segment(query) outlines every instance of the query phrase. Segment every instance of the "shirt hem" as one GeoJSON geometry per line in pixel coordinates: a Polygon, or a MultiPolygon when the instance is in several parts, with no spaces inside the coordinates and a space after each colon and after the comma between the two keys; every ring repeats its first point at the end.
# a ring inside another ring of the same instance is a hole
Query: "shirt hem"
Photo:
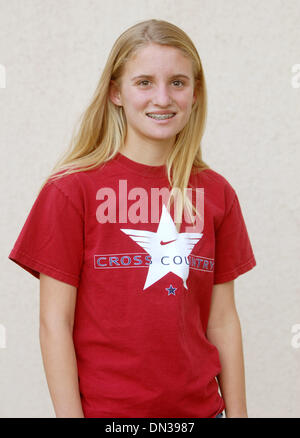
{"type": "Polygon", "coordinates": [[[84,414],[85,418],[150,418],[154,419],[165,418],[214,418],[219,414],[223,412],[225,408],[225,404],[223,399],[221,397],[220,404],[220,405],[217,411],[212,416],[208,417],[200,417],[197,415],[192,417],[190,416],[182,416],[172,417],[168,416],[162,417],[145,415],[139,414],[133,417],[129,417],[126,415],[119,415],[117,416],[110,413],[106,413],[99,411],[90,409],[86,410],[84,410],[84,414]]]}
{"type": "Polygon", "coordinates": [[[100,412],[91,411],[84,413],[84,417],[87,418],[97,418],[108,419],[115,418],[113,419],[122,418],[136,418],[163,419],[180,419],[187,419],[210,418],[215,418],[218,414],[222,413],[224,409],[220,410],[222,411],[219,411],[214,415],[210,417],[201,417],[194,415],[196,416],[175,416],[177,417],[165,416],[163,417],[157,416],[137,415],[133,417],[130,417],[126,415],[118,415],[105,414],[100,412]]]}

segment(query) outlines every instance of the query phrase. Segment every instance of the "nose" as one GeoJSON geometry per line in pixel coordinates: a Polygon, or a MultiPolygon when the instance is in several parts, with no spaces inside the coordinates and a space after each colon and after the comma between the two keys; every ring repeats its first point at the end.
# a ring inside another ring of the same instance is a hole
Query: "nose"
{"type": "Polygon", "coordinates": [[[163,84],[161,84],[156,87],[152,100],[154,105],[155,104],[164,107],[164,106],[168,106],[172,101],[171,99],[169,90],[167,85],[163,84]]]}

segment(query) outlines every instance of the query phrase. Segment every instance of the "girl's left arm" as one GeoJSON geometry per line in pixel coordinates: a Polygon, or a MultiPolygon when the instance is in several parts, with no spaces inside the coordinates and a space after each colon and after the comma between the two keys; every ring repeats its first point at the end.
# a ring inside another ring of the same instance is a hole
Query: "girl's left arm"
{"type": "Polygon", "coordinates": [[[218,348],[222,370],[217,377],[222,396],[225,403],[225,408],[226,418],[236,417],[243,418],[247,418],[245,378],[244,362],[242,340],[242,335],[239,317],[236,309],[234,295],[234,280],[221,284],[215,284],[213,287],[210,312],[206,335],[208,340],[218,348]]]}

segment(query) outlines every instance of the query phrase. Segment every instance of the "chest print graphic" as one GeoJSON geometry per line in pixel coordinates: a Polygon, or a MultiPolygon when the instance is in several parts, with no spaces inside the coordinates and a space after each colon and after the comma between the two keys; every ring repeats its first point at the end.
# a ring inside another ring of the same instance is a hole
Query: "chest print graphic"
{"type": "Polygon", "coordinates": [[[163,203],[161,218],[156,232],[152,232],[144,230],[126,229],[121,229],[122,232],[126,234],[148,253],[151,257],[151,263],[149,267],[144,287],[146,289],[170,272],[174,273],[182,279],[185,288],[188,289],[186,282],[189,274],[189,263],[187,259],[194,247],[202,237],[204,233],[178,233],[175,225],[165,205],[163,203]]]}
{"type": "Polygon", "coordinates": [[[175,295],[175,292],[177,288],[173,287],[171,283],[170,286],[167,288],[164,289],[168,291],[168,296],[172,294],[173,295],[175,295]]]}

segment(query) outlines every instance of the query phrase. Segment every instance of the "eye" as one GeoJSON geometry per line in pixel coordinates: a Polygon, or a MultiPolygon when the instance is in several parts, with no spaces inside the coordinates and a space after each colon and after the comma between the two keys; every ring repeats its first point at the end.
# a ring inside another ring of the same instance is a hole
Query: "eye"
{"type": "Polygon", "coordinates": [[[182,84],[181,86],[185,85],[184,84],[184,82],[180,80],[177,80],[173,81],[173,83],[177,82],[178,84],[178,82],[182,84]]]}
{"type": "MultiPolygon", "coordinates": [[[[147,84],[151,81],[147,80],[143,80],[139,82],[138,81],[137,85],[149,85],[147,84]]],[[[178,83],[182,84],[180,86],[176,86],[176,87],[180,87],[184,86],[184,82],[180,80],[176,80],[172,82],[174,83],[178,83]]]]}
{"type": "Polygon", "coordinates": [[[139,82],[138,81],[138,85],[143,84],[141,83],[150,82],[148,80],[144,80],[139,82]]]}

